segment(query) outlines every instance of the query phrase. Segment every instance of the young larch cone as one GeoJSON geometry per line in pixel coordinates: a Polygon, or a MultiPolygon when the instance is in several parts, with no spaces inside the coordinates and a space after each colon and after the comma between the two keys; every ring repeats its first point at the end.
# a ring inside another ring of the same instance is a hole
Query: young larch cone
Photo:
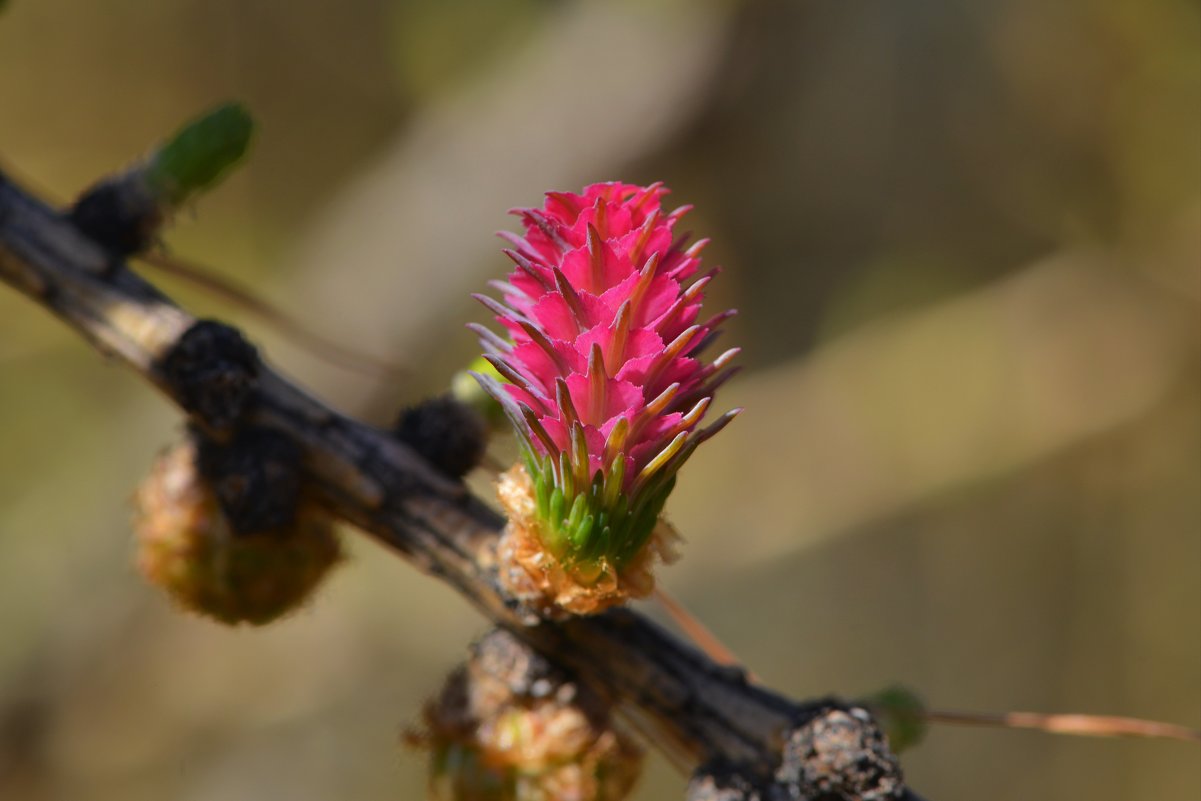
{"type": "Polygon", "coordinates": [[[519,598],[575,614],[588,614],[651,592],[653,556],[670,557],[675,536],[659,517],[679,469],[700,444],[721,429],[739,410],[728,412],[706,428],[698,427],[718,388],[735,370],[728,365],[739,349],[728,350],[707,363],[700,356],[732,310],[698,323],[704,291],[716,270],[698,276],[704,239],[686,247],[673,228],[689,207],[663,212],[664,187],[608,183],[589,186],[581,194],[550,192],[542,209],[518,209],[526,235],[502,234],[513,246],[505,251],[517,266],[506,282],[492,282],[502,298],[476,297],[495,314],[507,337],[474,324],[488,360],[503,380],[477,372],[479,384],[501,405],[517,431],[523,461],[501,479],[500,496],[511,521],[498,549],[502,579],[519,598]]]}

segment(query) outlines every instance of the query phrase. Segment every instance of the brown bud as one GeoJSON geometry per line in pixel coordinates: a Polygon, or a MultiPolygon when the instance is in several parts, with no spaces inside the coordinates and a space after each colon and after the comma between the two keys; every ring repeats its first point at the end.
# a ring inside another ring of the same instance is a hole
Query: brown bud
{"type": "Polygon", "coordinates": [[[443,473],[455,478],[462,478],[480,463],[487,443],[487,428],[483,417],[473,408],[449,395],[443,395],[428,399],[402,411],[394,429],[397,436],[443,473]]]}
{"type": "Polygon", "coordinates": [[[428,703],[424,711],[424,731],[410,740],[431,750],[431,794],[440,801],[621,801],[629,795],[640,773],[642,752],[628,736],[613,726],[606,703],[594,693],[541,659],[508,633],[497,630],[478,642],[469,661],[452,673],[438,698],[428,703]]]}
{"type": "Polygon", "coordinates": [[[190,440],[163,453],[134,495],[138,568],[149,581],[162,588],[183,607],[228,624],[265,624],[300,606],[342,554],[330,521],[316,510],[301,507],[287,526],[248,533],[234,533],[210,484],[197,471],[195,446],[190,440]]]}
{"type": "Polygon", "coordinates": [[[892,801],[903,797],[905,790],[899,762],[889,750],[886,739],[869,712],[864,708],[831,701],[815,709],[811,717],[787,735],[780,764],[775,775],[777,794],[789,799],[816,798],[841,799],[845,801],[892,801]]]}

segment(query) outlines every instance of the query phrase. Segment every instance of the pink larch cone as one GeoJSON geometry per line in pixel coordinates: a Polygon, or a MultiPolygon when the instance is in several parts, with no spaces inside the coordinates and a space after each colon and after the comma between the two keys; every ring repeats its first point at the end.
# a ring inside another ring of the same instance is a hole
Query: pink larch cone
{"type": "Polygon", "coordinates": [[[475,324],[488,360],[505,381],[477,374],[482,387],[501,404],[518,433],[524,462],[502,480],[501,495],[512,520],[500,553],[522,568],[508,573],[520,584],[532,581],[541,595],[572,612],[591,612],[651,590],[650,552],[666,550],[666,543],[650,543],[661,511],[681,466],[699,444],[720,430],[739,410],[731,411],[706,428],[698,428],[718,386],[732,374],[733,348],[707,363],[699,357],[731,310],[698,324],[703,292],[716,270],[697,277],[705,239],[685,248],[672,229],[689,207],[662,212],[663,187],[607,183],[588,186],[582,194],[551,192],[542,209],[518,209],[526,235],[502,234],[513,246],[505,252],[517,265],[507,282],[492,282],[504,301],[477,296],[496,316],[507,338],[475,324]]]}

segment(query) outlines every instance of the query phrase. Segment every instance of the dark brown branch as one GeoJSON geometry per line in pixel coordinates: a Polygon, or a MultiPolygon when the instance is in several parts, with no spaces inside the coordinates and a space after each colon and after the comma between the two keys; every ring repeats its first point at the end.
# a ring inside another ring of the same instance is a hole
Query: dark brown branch
{"type": "MultiPolygon", "coordinates": [[[[684,757],[694,766],[708,762],[734,766],[756,782],[766,782],[782,768],[783,752],[815,717],[831,709],[828,703],[801,704],[750,683],[741,669],[719,666],[633,611],[617,609],[601,616],[558,623],[543,622],[505,596],[496,579],[491,547],[504,521],[456,481],[443,477],[393,435],[336,413],[263,365],[234,328],[195,320],[116,258],[82,235],[69,220],[0,175],[0,278],[53,312],[101,350],[124,361],[188,413],[191,423],[220,439],[232,425],[256,425],[279,431],[298,445],[303,455],[306,493],[424,571],[447,581],[492,619],[551,660],[570,669],[631,712],[659,747],[684,757]]],[[[914,797],[897,788],[896,794],[875,797],[914,797]]],[[[881,744],[883,759],[896,763],[881,744]]]]}

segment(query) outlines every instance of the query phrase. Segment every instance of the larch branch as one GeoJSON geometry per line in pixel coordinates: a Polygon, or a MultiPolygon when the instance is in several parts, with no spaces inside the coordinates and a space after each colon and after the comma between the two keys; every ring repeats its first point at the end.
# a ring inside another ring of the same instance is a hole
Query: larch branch
{"type": "MultiPolygon", "coordinates": [[[[735,765],[762,780],[778,772],[787,738],[830,706],[828,702],[799,703],[751,683],[741,669],[716,664],[634,611],[624,609],[559,623],[540,620],[505,595],[498,585],[491,548],[505,521],[457,482],[441,475],[393,435],[336,412],[258,362],[251,383],[239,397],[238,422],[271,428],[291,438],[304,452],[305,491],[332,514],[345,519],[422,570],[448,582],[488,617],[554,662],[569,668],[632,714],[657,746],[697,764],[735,765]]],[[[193,346],[192,360],[208,358],[196,339],[216,324],[198,321],[79,230],[66,217],[0,174],[0,278],[62,319],[97,348],[123,361],[188,413],[190,423],[217,436],[230,421],[182,389],[170,365],[180,350],[193,346]]],[[[916,798],[899,788],[897,797],[916,798]]]]}

